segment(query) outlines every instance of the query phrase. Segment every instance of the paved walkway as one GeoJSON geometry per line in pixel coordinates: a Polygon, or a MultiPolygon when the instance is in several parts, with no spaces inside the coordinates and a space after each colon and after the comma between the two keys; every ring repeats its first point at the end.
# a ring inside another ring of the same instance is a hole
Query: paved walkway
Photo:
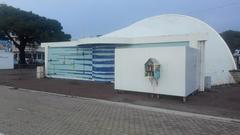
{"type": "Polygon", "coordinates": [[[174,110],[205,114],[223,117],[235,118],[240,119],[240,84],[219,86],[215,87],[208,91],[204,92],[197,93],[193,96],[188,96],[188,103],[182,104],[182,99],[178,97],[167,96],[161,95],[159,99],[155,97],[156,98],[149,98],[149,94],[144,93],[132,92],[125,92],[120,94],[116,94],[113,84],[95,82],[64,79],[36,79],[36,69],[15,69],[13,70],[0,70],[0,85],[5,85],[13,87],[29,89],[33,90],[70,95],[98,99],[102,99],[117,102],[126,102],[132,104],[147,106],[150,106],[158,108],[164,108],[174,110]]]}
{"type": "Polygon", "coordinates": [[[82,98],[75,98],[59,95],[33,91],[20,89],[16,90],[4,86],[0,86],[0,134],[9,135],[40,135],[38,134],[47,135],[187,135],[185,134],[194,135],[238,135],[240,132],[240,121],[226,118],[222,118],[203,115],[199,115],[188,113],[138,106],[120,103],[114,103],[106,101],[97,100],[82,98]]]}

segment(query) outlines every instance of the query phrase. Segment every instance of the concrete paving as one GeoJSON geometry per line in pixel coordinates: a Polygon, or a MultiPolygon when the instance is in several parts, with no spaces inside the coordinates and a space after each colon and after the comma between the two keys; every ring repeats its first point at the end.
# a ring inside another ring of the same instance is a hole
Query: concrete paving
{"type": "Polygon", "coordinates": [[[212,87],[212,89],[205,92],[199,92],[192,95],[188,97],[187,102],[183,104],[181,97],[174,97],[161,95],[160,98],[155,97],[150,99],[150,95],[145,93],[131,92],[126,92],[119,94],[117,94],[112,83],[101,83],[97,82],[85,81],[62,79],[52,79],[48,78],[42,79],[36,79],[36,69],[12,69],[10,70],[0,70],[0,85],[4,85],[18,88],[22,88],[48,92],[83,97],[98,99],[102,99],[111,101],[116,102],[121,102],[144,106],[149,106],[159,108],[163,108],[187,112],[198,113],[223,117],[226,117],[240,119],[240,84],[228,85],[212,87]]]}
{"type": "Polygon", "coordinates": [[[238,135],[240,132],[240,120],[236,119],[233,119],[188,113],[148,107],[139,106],[123,103],[115,103],[108,101],[66,96],[57,94],[53,94],[22,89],[16,89],[4,86],[0,86],[0,134],[9,135],[40,135],[38,134],[47,135],[184,135],[188,134],[201,135],[238,135]]]}

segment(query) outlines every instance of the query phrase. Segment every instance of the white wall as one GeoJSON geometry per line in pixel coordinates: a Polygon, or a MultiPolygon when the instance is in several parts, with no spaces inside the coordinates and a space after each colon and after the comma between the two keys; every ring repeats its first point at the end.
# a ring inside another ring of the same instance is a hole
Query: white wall
{"type": "MultiPolygon", "coordinates": [[[[230,75],[229,70],[236,69],[236,66],[232,55],[227,45],[221,37],[215,30],[205,23],[195,18],[187,16],[174,14],[167,14],[163,15],[157,16],[145,19],[120,30],[105,35],[102,37],[119,37],[121,38],[126,37],[131,38],[139,37],[137,38],[144,37],[166,36],[173,35],[191,34],[198,33],[208,33],[208,37],[205,48],[205,76],[211,76],[212,82],[213,85],[217,85],[230,83],[234,83],[233,77],[230,75]]],[[[198,44],[195,44],[196,49],[198,44]]]]}
{"type": "Polygon", "coordinates": [[[0,69],[13,69],[14,67],[14,58],[12,53],[8,53],[6,52],[0,51],[0,69]]]}
{"type": "Polygon", "coordinates": [[[176,43],[172,43],[175,45],[171,45],[170,43],[164,45],[162,44],[151,46],[149,45],[131,47],[123,47],[115,49],[115,89],[122,90],[142,92],[151,93],[162,94],[167,95],[180,96],[184,97],[186,93],[185,94],[186,76],[186,46],[189,43],[178,43],[181,45],[176,45],[176,43]],[[161,65],[160,72],[161,76],[159,80],[158,86],[153,87],[148,79],[144,77],[144,65],[147,60],[152,57],[157,59],[161,65]]]}
{"type": "Polygon", "coordinates": [[[198,51],[200,50],[188,47],[186,47],[186,86],[185,95],[187,96],[196,90],[197,90],[199,85],[198,70],[199,70],[201,69],[197,67],[198,65],[198,53],[199,55],[198,51]]]}

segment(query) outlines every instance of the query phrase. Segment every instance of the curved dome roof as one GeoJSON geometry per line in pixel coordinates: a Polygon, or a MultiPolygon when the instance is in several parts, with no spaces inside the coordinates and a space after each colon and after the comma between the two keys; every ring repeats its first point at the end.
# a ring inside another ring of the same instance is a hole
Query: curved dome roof
{"type": "Polygon", "coordinates": [[[203,22],[195,18],[189,16],[174,14],[163,14],[165,15],[156,16],[148,18],[145,19],[135,23],[127,27],[113,32],[105,35],[102,37],[143,37],[154,36],[173,35],[181,34],[200,33],[205,33],[209,31],[209,30],[213,30],[214,31],[210,26],[203,22]]]}
{"type": "Polygon", "coordinates": [[[108,34],[104,35],[104,37],[145,37],[154,36],[173,35],[181,34],[200,33],[205,33],[209,31],[209,30],[213,30],[211,27],[202,21],[192,17],[183,15],[173,14],[163,14],[165,15],[156,16],[148,18],[145,19],[135,23],[127,27],[113,32],[108,34]]]}
{"type": "Polygon", "coordinates": [[[184,34],[201,33],[208,33],[208,39],[206,43],[205,52],[205,68],[206,76],[211,76],[213,85],[229,83],[233,83],[234,81],[232,77],[229,72],[229,70],[236,69],[236,65],[232,55],[227,45],[218,33],[212,28],[207,24],[200,20],[189,16],[174,14],[167,14],[148,18],[141,21],[135,23],[127,27],[105,35],[103,37],[127,38],[136,37],[143,37],[160,36],[184,34]]]}

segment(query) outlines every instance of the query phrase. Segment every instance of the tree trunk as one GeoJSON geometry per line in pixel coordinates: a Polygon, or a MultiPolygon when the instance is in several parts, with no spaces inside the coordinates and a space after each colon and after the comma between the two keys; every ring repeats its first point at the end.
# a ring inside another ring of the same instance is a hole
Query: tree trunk
{"type": "Polygon", "coordinates": [[[24,45],[20,45],[22,46],[18,47],[19,53],[19,64],[26,64],[25,55],[25,46],[24,45]]]}

